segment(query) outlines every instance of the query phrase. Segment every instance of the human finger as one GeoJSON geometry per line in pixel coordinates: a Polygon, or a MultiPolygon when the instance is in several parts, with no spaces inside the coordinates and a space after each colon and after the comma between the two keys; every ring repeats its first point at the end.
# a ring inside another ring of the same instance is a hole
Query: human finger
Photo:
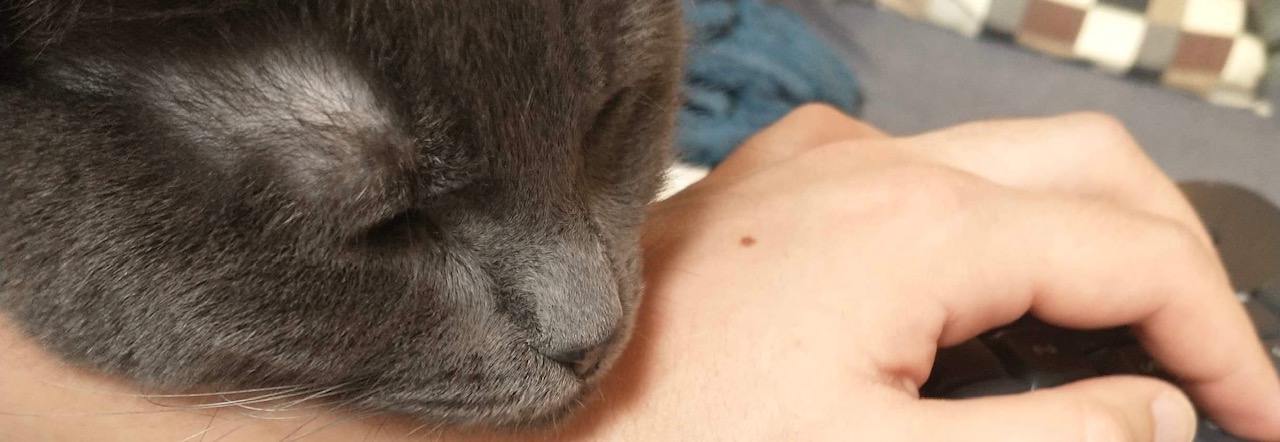
{"type": "Polygon", "coordinates": [[[948,316],[938,342],[951,345],[1029,313],[1062,327],[1093,329],[1132,324],[1148,351],[1172,373],[1210,416],[1234,433],[1262,439],[1280,439],[1280,382],[1244,311],[1232,293],[1225,274],[1197,236],[1181,223],[1095,201],[1048,196],[1021,191],[986,201],[981,210],[968,211],[951,235],[958,239],[935,253],[939,257],[968,257],[962,267],[942,260],[927,267],[927,271],[948,316]]]}
{"type": "Polygon", "coordinates": [[[1190,228],[1207,247],[1212,245],[1209,235],[1193,208],[1175,184],[1142,149],[1120,121],[1106,115],[1094,113],[1077,113],[1058,117],[969,123],[902,140],[903,148],[946,165],[970,172],[998,183],[1027,190],[1065,193],[1102,199],[1149,213],[1174,219],[1190,228]]]}
{"type": "Polygon", "coordinates": [[[909,440],[957,441],[1024,441],[1031,440],[1051,442],[1124,441],[1188,442],[1195,434],[1195,414],[1187,398],[1173,386],[1151,379],[1128,377],[1109,377],[1088,380],[1055,388],[1016,395],[952,401],[944,400],[920,400],[918,413],[914,417],[920,423],[909,426],[917,432],[909,440]]]}

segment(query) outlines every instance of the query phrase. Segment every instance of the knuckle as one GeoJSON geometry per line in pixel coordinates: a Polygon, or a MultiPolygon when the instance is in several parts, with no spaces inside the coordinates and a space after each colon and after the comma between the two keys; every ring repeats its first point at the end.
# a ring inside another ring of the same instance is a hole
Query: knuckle
{"type": "Polygon", "coordinates": [[[1086,147],[1114,149],[1118,146],[1135,151],[1137,146],[1129,130],[1121,120],[1109,114],[1093,111],[1070,114],[1063,117],[1067,126],[1073,130],[1086,147]]]}
{"type": "Polygon", "coordinates": [[[925,218],[938,221],[953,219],[982,204],[990,195],[990,188],[978,178],[946,166],[918,163],[908,163],[885,168],[870,178],[879,195],[877,209],[894,217],[925,218]]]}
{"type": "Polygon", "coordinates": [[[1127,130],[1122,122],[1116,117],[1107,113],[1092,111],[1087,111],[1069,114],[1064,117],[1067,121],[1080,128],[1096,132],[1100,134],[1128,134],[1127,130]]]}
{"type": "Polygon", "coordinates": [[[848,119],[849,118],[844,112],[832,105],[824,103],[807,103],[796,108],[789,113],[787,118],[802,119],[806,121],[824,122],[831,121],[848,119]]]}
{"type": "Polygon", "coordinates": [[[816,130],[821,131],[833,127],[838,127],[850,124],[854,119],[833,105],[822,103],[809,103],[797,107],[784,116],[777,125],[802,130],[816,130]]]}
{"type": "Polygon", "coordinates": [[[840,175],[847,177],[856,177],[860,172],[874,169],[902,162],[903,158],[900,153],[891,146],[874,141],[850,140],[818,144],[808,148],[797,157],[803,161],[804,166],[818,173],[840,170],[840,175]]]}
{"type": "Polygon", "coordinates": [[[811,132],[820,132],[830,127],[846,124],[853,119],[829,104],[814,103],[802,105],[796,108],[764,129],[754,134],[742,143],[737,153],[744,152],[790,151],[799,152],[811,150],[817,146],[795,143],[796,138],[805,139],[802,135],[811,132]]]}
{"type": "Polygon", "coordinates": [[[981,181],[975,177],[947,167],[929,165],[913,164],[897,167],[890,171],[886,184],[898,189],[903,199],[913,207],[941,210],[947,212],[959,212],[975,204],[985,194],[981,181]]]}
{"type": "Polygon", "coordinates": [[[811,147],[806,154],[812,157],[811,161],[824,162],[836,162],[837,164],[846,163],[850,161],[857,161],[859,157],[856,150],[847,143],[838,142],[836,143],[827,143],[811,147]]]}
{"type": "Polygon", "coordinates": [[[1068,438],[1082,442],[1121,442],[1136,441],[1140,438],[1135,434],[1119,411],[1100,402],[1081,395],[1056,392],[1046,392],[1055,398],[1053,408],[1057,409],[1061,416],[1076,423],[1072,426],[1079,432],[1068,438]]]}
{"type": "Polygon", "coordinates": [[[1061,153],[1080,167],[1089,167],[1110,186],[1125,188],[1132,193],[1156,184],[1155,180],[1168,179],[1157,170],[1147,154],[1122,121],[1108,114],[1096,112],[1083,112],[1064,116],[1057,122],[1065,131],[1064,136],[1074,140],[1066,152],[1061,153]]]}
{"type": "Polygon", "coordinates": [[[1149,229],[1150,240],[1157,246],[1157,251],[1166,257],[1175,258],[1181,258],[1191,262],[1201,262],[1207,257],[1201,243],[1199,236],[1190,227],[1174,221],[1161,219],[1149,229]]]}
{"type": "Polygon", "coordinates": [[[1137,442],[1139,439],[1117,413],[1097,405],[1085,404],[1081,400],[1080,410],[1082,435],[1079,439],[1083,442],[1137,442]]]}

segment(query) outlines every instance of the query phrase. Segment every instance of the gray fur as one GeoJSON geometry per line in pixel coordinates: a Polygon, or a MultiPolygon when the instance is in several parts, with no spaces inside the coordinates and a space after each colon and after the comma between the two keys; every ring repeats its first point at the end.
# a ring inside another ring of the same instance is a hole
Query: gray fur
{"type": "Polygon", "coordinates": [[[640,295],[638,237],[646,205],[660,188],[673,124],[682,38],[677,0],[434,0],[178,1],[0,0],[0,219],[0,309],[34,339],[70,363],[126,378],[147,389],[243,389],[291,385],[355,385],[343,398],[361,408],[414,415],[426,421],[451,424],[515,425],[551,421],[571,410],[603,370],[575,371],[551,358],[604,343],[603,369],[623,347],[640,295]]]}

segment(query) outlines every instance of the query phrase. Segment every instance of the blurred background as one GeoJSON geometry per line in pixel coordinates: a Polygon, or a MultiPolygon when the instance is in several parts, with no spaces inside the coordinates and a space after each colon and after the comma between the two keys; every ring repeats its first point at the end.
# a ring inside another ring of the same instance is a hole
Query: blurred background
{"type": "Polygon", "coordinates": [[[685,0],[694,39],[688,63],[687,103],[681,117],[679,147],[688,166],[711,168],[741,140],[803,102],[829,102],[893,134],[908,135],[973,120],[1051,115],[1075,111],[1101,111],[1119,118],[1164,169],[1179,180],[1205,180],[1240,184],[1280,204],[1280,113],[1273,111],[1280,103],[1280,0],[685,0]]]}

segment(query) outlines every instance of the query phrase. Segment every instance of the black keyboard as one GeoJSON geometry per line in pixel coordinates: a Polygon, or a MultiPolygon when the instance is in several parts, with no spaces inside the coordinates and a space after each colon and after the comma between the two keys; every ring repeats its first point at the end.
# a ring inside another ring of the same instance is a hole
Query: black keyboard
{"type": "MultiPolygon", "coordinates": [[[[1048,325],[1026,316],[1012,324],[993,330],[957,346],[939,350],[931,376],[921,390],[923,397],[958,399],[1020,393],[1064,384],[1092,377],[1120,374],[1143,375],[1177,381],[1144,351],[1131,333],[1125,328],[1091,331],[1068,330],[1048,325]]],[[[1280,371],[1280,209],[1258,194],[1233,185],[1197,182],[1182,184],[1182,188],[1208,227],[1241,301],[1247,309],[1259,336],[1266,344],[1273,362],[1280,371]]],[[[1239,441],[1206,419],[1201,421],[1196,438],[1197,442],[1239,441]]]]}

